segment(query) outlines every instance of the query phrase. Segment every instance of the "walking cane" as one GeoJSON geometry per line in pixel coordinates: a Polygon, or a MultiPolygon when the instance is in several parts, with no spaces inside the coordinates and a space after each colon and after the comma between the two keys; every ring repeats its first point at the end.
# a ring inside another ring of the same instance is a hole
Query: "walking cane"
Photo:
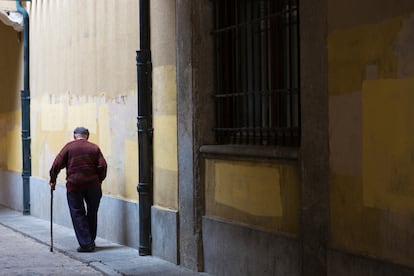
{"type": "Polygon", "coordinates": [[[50,252],[53,252],[53,190],[51,187],[51,192],[50,209],[50,240],[51,238],[50,247],[50,252]]]}

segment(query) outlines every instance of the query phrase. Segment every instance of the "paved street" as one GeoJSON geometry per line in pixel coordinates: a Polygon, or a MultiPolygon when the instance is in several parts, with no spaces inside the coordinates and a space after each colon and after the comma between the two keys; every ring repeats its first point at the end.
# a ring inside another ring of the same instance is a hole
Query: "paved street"
{"type": "Polygon", "coordinates": [[[198,273],[184,268],[152,256],[139,256],[137,249],[124,246],[100,238],[96,239],[96,251],[92,253],[76,253],[77,243],[73,229],[54,224],[53,228],[54,244],[54,253],[50,252],[50,222],[31,216],[25,216],[18,212],[0,206],[0,275],[19,275],[23,276],[48,275],[110,275],[118,276],[122,275],[141,276],[210,276],[206,273],[198,273]]]}
{"type": "Polygon", "coordinates": [[[86,264],[71,258],[54,250],[54,252],[50,252],[50,249],[47,245],[41,244],[34,240],[8,228],[0,225],[0,275],[104,275],[86,264]]]}

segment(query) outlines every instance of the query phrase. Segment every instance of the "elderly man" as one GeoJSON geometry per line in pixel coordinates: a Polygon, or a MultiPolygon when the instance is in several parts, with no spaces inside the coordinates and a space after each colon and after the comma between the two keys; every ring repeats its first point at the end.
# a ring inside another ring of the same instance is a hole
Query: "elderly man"
{"type": "Polygon", "coordinates": [[[74,140],[68,143],[64,146],[56,157],[50,170],[50,186],[53,191],[55,189],[57,177],[62,168],[66,168],[66,181],[67,199],[74,229],[80,247],[76,250],[79,252],[93,252],[95,249],[95,241],[97,230],[97,215],[101,197],[102,197],[101,183],[105,179],[107,171],[107,163],[98,146],[88,141],[89,135],[89,130],[81,126],[74,129],[74,140]]]}

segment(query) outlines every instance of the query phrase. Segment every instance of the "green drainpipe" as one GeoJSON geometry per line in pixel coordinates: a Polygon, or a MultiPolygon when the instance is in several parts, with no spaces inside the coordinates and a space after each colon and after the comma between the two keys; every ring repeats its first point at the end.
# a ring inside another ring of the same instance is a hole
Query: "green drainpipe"
{"type": "Polygon", "coordinates": [[[16,3],[17,10],[21,13],[23,17],[24,55],[24,88],[21,92],[22,123],[22,146],[23,168],[22,176],[23,180],[23,215],[30,215],[30,187],[31,165],[31,150],[30,121],[30,99],[29,64],[29,16],[26,10],[21,6],[21,1],[17,0],[16,3]]]}

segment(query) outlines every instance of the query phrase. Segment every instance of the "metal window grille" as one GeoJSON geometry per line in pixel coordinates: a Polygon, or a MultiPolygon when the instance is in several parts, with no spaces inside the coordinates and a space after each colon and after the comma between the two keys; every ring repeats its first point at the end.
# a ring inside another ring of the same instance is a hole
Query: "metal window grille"
{"type": "Polygon", "coordinates": [[[216,113],[216,124],[215,131],[218,144],[236,144],[298,146],[300,141],[299,46],[298,17],[298,0],[215,0],[215,29],[213,33],[215,39],[216,69],[216,89],[215,93],[216,113]]]}

